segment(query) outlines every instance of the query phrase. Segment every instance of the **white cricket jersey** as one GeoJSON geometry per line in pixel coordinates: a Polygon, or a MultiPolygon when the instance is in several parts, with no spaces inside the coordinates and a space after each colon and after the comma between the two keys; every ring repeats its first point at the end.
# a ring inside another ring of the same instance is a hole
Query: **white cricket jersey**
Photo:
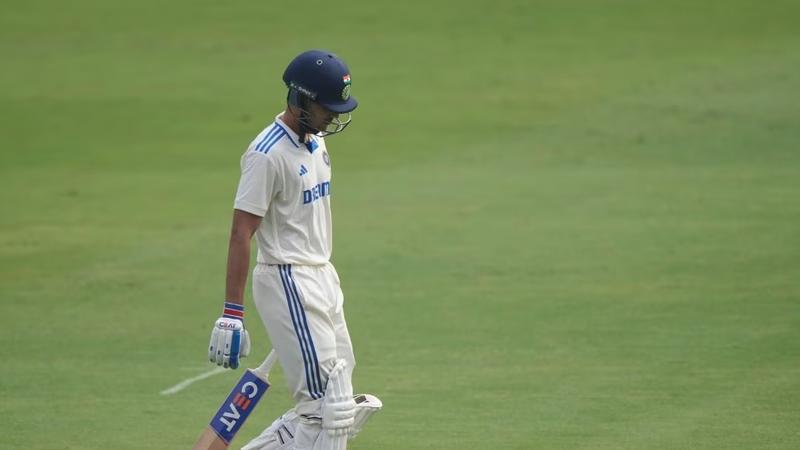
{"type": "Polygon", "coordinates": [[[315,136],[310,143],[300,143],[297,134],[278,117],[255,138],[241,158],[241,176],[233,208],[264,217],[256,232],[258,251],[257,262],[264,264],[284,264],[319,265],[329,261],[332,249],[332,228],[330,198],[331,165],[323,137],[315,136]]]}

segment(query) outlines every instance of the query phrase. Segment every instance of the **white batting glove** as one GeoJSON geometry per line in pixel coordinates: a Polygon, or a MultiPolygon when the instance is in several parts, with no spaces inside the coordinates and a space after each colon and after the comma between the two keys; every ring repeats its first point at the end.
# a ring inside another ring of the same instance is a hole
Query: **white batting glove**
{"type": "Polygon", "coordinates": [[[353,425],[356,412],[356,403],[353,398],[352,393],[352,386],[346,381],[346,361],[339,359],[329,375],[322,411],[322,427],[327,430],[329,436],[343,436],[347,435],[351,426],[353,425]]]}
{"type": "Polygon", "coordinates": [[[223,314],[215,323],[211,333],[208,355],[210,361],[227,368],[229,367],[235,369],[239,367],[240,357],[248,357],[250,350],[250,341],[248,332],[244,327],[243,319],[244,313],[244,306],[238,304],[226,302],[223,314]]]}
{"type": "Polygon", "coordinates": [[[353,425],[349,430],[349,439],[354,439],[372,415],[382,409],[383,405],[381,400],[373,394],[358,394],[353,397],[356,404],[356,412],[353,425]]]}

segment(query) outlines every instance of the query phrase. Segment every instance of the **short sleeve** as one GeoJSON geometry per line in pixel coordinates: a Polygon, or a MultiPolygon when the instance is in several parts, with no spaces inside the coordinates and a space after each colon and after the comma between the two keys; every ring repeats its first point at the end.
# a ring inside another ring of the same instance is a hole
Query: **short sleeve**
{"type": "Polygon", "coordinates": [[[235,199],[234,208],[263,217],[266,213],[273,198],[279,191],[280,182],[279,178],[278,161],[270,155],[250,150],[246,152],[241,158],[241,175],[235,199]]]}

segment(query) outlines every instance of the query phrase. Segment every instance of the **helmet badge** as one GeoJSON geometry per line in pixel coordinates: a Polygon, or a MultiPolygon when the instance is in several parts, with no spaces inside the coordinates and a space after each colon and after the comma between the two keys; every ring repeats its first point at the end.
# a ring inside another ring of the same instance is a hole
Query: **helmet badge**
{"type": "Polygon", "coordinates": [[[350,98],[351,86],[351,79],[349,74],[347,74],[343,76],[343,82],[345,85],[342,91],[342,92],[341,96],[343,100],[347,100],[350,98]]]}

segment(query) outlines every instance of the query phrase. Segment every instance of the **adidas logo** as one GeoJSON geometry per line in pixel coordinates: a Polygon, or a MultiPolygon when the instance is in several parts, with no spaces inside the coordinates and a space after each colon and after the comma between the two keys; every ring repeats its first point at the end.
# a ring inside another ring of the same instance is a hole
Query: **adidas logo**
{"type": "Polygon", "coordinates": [[[304,165],[301,165],[299,175],[302,176],[308,173],[308,171],[304,165]]]}

